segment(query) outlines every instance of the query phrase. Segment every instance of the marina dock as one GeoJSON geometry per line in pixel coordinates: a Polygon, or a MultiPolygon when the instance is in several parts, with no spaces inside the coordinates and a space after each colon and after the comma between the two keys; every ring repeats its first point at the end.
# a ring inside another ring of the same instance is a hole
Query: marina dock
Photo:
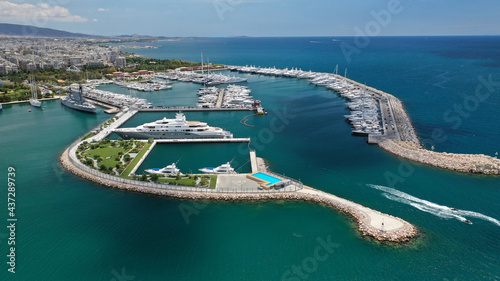
{"type": "Polygon", "coordinates": [[[220,89],[219,90],[218,97],[215,108],[221,108],[224,94],[224,90],[226,89],[222,88],[220,89]]]}
{"type": "MultiPolygon", "coordinates": [[[[126,110],[128,111],[118,113],[115,117],[117,118],[110,124],[106,127],[101,130],[95,135],[87,139],[87,141],[91,142],[92,141],[99,141],[104,139],[110,135],[114,129],[118,128],[126,122],[135,115],[138,111],[136,110],[126,110]]],[[[94,130],[97,131],[98,129],[94,130]]]]}
{"type": "Polygon", "coordinates": [[[256,154],[256,152],[252,150],[250,152],[250,157],[251,167],[252,173],[257,173],[259,171],[258,166],[256,154]]]}
{"type": "Polygon", "coordinates": [[[160,143],[246,143],[250,142],[250,138],[208,138],[202,139],[204,138],[201,138],[197,139],[157,139],[153,142],[160,143]]]}
{"type": "Polygon", "coordinates": [[[141,112],[180,112],[178,111],[185,112],[202,112],[221,111],[255,111],[255,109],[251,108],[241,108],[237,107],[231,108],[210,108],[188,107],[155,107],[153,108],[142,108],[138,110],[141,112]]]}
{"type": "Polygon", "coordinates": [[[113,106],[107,103],[102,102],[92,98],[88,98],[88,96],[85,100],[95,104],[101,107],[102,107],[106,108],[105,113],[112,114],[114,114],[120,112],[121,109],[119,107],[113,106]]]}

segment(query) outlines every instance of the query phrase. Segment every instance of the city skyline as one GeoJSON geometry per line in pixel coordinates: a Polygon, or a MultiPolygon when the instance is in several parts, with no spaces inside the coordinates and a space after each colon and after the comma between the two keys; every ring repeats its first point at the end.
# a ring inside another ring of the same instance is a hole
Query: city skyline
{"type": "Polygon", "coordinates": [[[138,2],[130,1],[87,1],[49,0],[43,1],[0,1],[0,22],[16,24],[22,24],[88,34],[111,36],[135,34],[174,37],[190,37],[263,36],[359,36],[365,34],[369,36],[494,35],[499,35],[500,25],[496,13],[499,3],[491,0],[484,0],[482,5],[468,1],[460,2],[445,0],[414,0],[410,1],[396,0],[372,1],[364,0],[354,3],[344,0],[332,2],[323,0],[310,2],[298,0],[287,1],[281,0],[196,0],[170,1],[166,3],[150,0],[138,2]]]}

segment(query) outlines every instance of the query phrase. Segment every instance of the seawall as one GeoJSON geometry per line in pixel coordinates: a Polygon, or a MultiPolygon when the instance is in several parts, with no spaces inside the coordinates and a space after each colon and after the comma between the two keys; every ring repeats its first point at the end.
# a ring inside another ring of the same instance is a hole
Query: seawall
{"type": "Polygon", "coordinates": [[[385,150],[400,157],[421,163],[462,173],[468,173],[490,175],[500,175],[500,159],[482,154],[458,154],[442,152],[436,152],[427,150],[412,142],[391,140],[385,140],[378,145],[385,150]]]}
{"type": "Polygon", "coordinates": [[[418,235],[418,230],[411,224],[401,219],[375,211],[361,205],[309,187],[305,187],[301,190],[296,192],[236,193],[204,192],[188,191],[154,188],[115,181],[98,177],[82,170],[73,164],[69,158],[69,149],[66,149],[61,156],[60,160],[63,166],[72,173],[82,178],[107,187],[162,196],[166,196],[179,199],[198,200],[229,201],[287,200],[308,202],[327,205],[353,218],[361,235],[383,242],[406,243],[414,240],[418,235]]]}

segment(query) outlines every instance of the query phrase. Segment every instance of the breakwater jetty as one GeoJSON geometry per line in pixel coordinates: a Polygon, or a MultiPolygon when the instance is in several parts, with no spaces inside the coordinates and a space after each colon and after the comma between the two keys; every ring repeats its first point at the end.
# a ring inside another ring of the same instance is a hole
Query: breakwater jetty
{"type": "Polygon", "coordinates": [[[481,154],[460,154],[441,152],[436,152],[424,149],[420,146],[408,141],[385,140],[379,143],[379,146],[391,153],[404,158],[421,163],[458,172],[465,173],[492,175],[500,175],[500,159],[481,154]]]}
{"type": "Polygon", "coordinates": [[[305,78],[318,86],[324,86],[335,91],[344,97],[350,98],[355,97],[359,101],[348,106],[357,113],[349,116],[356,129],[353,133],[358,132],[359,135],[367,135],[367,143],[376,144],[383,149],[397,156],[416,162],[457,172],[490,175],[500,175],[500,159],[481,154],[457,154],[431,151],[424,148],[421,143],[409,116],[406,111],[402,102],[395,96],[345,77],[335,74],[289,69],[263,68],[252,66],[226,66],[229,70],[241,72],[282,77],[289,77],[301,79],[305,78]],[[377,103],[377,113],[369,112],[365,106],[367,94],[370,98],[369,101],[377,103]]]}
{"type": "MultiPolygon", "coordinates": [[[[230,201],[234,202],[245,201],[256,201],[279,200],[301,201],[325,205],[333,208],[353,218],[361,235],[383,242],[406,243],[414,240],[418,235],[418,230],[411,224],[399,218],[387,215],[342,198],[305,186],[296,191],[266,190],[261,190],[254,192],[238,192],[236,188],[231,192],[219,192],[215,189],[172,186],[129,180],[104,174],[89,168],[85,169],[83,164],[79,163],[72,151],[72,146],[64,151],[60,158],[62,165],[70,172],[85,179],[104,186],[130,191],[171,197],[180,199],[197,200],[230,201]]],[[[74,145],[79,145],[78,141],[74,145]]]]}

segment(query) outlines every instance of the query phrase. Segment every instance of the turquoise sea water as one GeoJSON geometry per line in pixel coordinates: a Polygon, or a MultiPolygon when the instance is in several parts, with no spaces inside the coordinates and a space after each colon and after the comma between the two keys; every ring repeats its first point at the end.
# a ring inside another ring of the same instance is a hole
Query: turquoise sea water
{"type": "MultiPolygon", "coordinates": [[[[56,159],[74,139],[110,117],[101,111],[95,116],[69,110],[61,106],[59,101],[44,102],[44,111],[32,109],[27,105],[8,105],[0,113],[0,182],[5,183],[0,193],[4,207],[0,217],[7,226],[7,166],[16,167],[16,259],[16,274],[7,273],[7,228],[0,228],[0,280],[500,280],[500,206],[500,178],[458,174],[404,161],[366,143],[364,138],[353,137],[343,116],[348,112],[342,99],[332,92],[300,80],[247,75],[248,85],[269,111],[268,116],[253,116],[248,118],[254,129],[238,123],[247,112],[186,113],[187,119],[204,121],[231,131],[235,137],[250,137],[257,155],[266,159],[272,170],[301,180],[306,184],[389,214],[403,218],[418,227],[423,234],[416,243],[408,246],[381,245],[358,235],[351,220],[331,209],[311,204],[287,202],[230,203],[196,203],[110,189],[83,180],[61,169],[56,159]],[[326,259],[314,260],[316,247],[323,245],[322,240],[331,242],[326,259]],[[472,220],[472,226],[459,221],[461,216],[472,220]],[[302,275],[292,273],[294,268],[301,268],[302,275]],[[455,214],[448,207],[460,209],[455,214]]],[[[375,40],[348,64],[335,42],[328,38],[264,38],[188,40],[176,42],[160,42],[161,49],[136,51],[148,56],[197,60],[200,50],[214,62],[284,67],[296,66],[319,71],[332,71],[335,64],[349,68],[347,76],[394,94],[403,100],[421,138],[430,138],[434,129],[443,129],[447,140],[434,143],[437,150],[457,152],[494,154],[500,142],[499,91],[495,91],[456,128],[443,117],[443,113],[473,94],[480,76],[500,81],[498,64],[500,41],[497,37],[464,38],[383,38],[375,40]]],[[[232,159],[249,171],[247,145],[177,145],[159,145],[139,169],[162,167],[178,160],[181,169],[186,170],[219,165],[232,159]]],[[[172,90],[136,95],[149,95],[156,105],[194,105],[196,85],[177,82],[172,90]]],[[[174,113],[140,113],[123,126],[134,126],[168,116],[174,113]]]]}

